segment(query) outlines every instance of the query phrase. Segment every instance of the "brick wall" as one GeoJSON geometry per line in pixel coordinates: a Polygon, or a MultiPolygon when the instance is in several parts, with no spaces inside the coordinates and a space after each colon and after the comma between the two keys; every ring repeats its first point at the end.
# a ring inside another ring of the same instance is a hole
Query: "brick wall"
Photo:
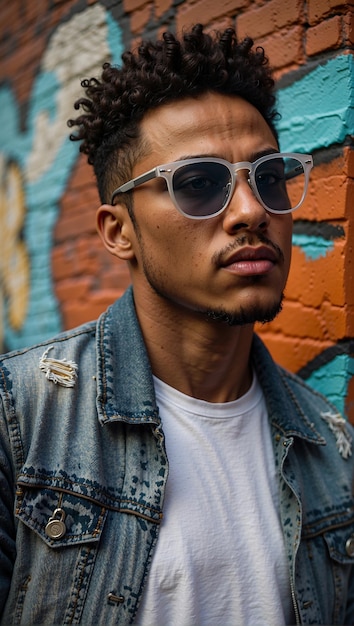
{"type": "Polygon", "coordinates": [[[268,52],[278,83],[279,106],[284,115],[279,125],[282,150],[312,152],[315,162],[308,197],[303,207],[294,214],[293,260],[283,312],[275,321],[258,329],[277,360],[293,371],[298,372],[317,389],[323,392],[354,422],[354,300],[353,257],[354,201],[353,192],[354,158],[350,139],[354,134],[353,76],[353,4],[329,0],[224,0],[223,4],[210,0],[109,0],[98,2],[87,0],[13,0],[0,7],[0,250],[0,343],[3,351],[28,345],[61,330],[94,318],[125,289],[129,282],[128,269],[105,253],[95,231],[94,216],[98,198],[91,170],[67,137],[66,119],[73,114],[72,104],[80,92],[79,82],[82,77],[98,74],[105,59],[118,63],[123,48],[135,44],[141,36],[153,36],[167,28],[177,30],[200,20],[210,29],[234,26],[239,36],[249,35],[268,52]]]}

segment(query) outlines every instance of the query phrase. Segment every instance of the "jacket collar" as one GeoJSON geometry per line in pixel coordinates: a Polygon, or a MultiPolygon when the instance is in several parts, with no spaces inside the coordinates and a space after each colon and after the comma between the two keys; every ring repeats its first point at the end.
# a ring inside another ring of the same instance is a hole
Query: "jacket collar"
{"type": "Polygon", "coordinates": [[[131,423],[147,422],[160,423],[156,401],[151,367],[136,314],[132,288],[130,286],[123,296],[118,300],[97,320],[97,383],[98,391],[97,404],[99,419],[103,424],[109,421],[121,420],[131,423]]]}
{"type": "MultiPolygon", "coordinates": [[[[112,305],[97,321],[97,380],[98,392],[97,403],[99,419],[102,424],[111,421],[121,420],[130,423],[153,423],[159,425],[160,421],[156,400],[151,367],[135,310],[133,291],[130,286],[125,294],[112,305]]],[[[292,376],[276,365],[264,344],[258,336],[254,335],[251,357],[266,400],[270,421],[276,430],[286,436],[298,436],[311,442],[321,444],[326,443],[305,414],[287,381],[292,376]]]]}
{"type": "Polygon", "coordinates": [[[313,408],[309,407],[305,414],[304,408],[307,404],[308,392],[304,382],[299,380],[298,377],[285,370],[276,364],[264,344],[258,336],[254,334],[251,358],[265,397],[270,422],[279,433],[286,437],[297,436],[315,444],[325,445],[326,441],[316,429],[313,422],[309,417],[313,416],[313,408]],[[295,384],[297,392],[292,391],[295,384]],[[298,401],[301,393],[301,403],[298,401]]]}

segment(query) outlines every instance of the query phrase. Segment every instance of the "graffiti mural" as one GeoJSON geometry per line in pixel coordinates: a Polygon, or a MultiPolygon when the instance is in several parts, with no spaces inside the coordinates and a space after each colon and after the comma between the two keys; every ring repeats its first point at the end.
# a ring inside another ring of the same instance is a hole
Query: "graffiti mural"
{"type": "MultiPolygon", "coordinates": [[[[68,140],[67,119],[73,115],[73,102],[81,95],[80,82],[82,78],[99,74],[102,65],[107,59],[118,65],[123,49],[121,28],[109,11],[99,4],[94,4],[59,24],[48,42],[32,89],[24,124],[13,91],[6,83],[0,89],[0,105],[6,124],[0,125],[0,217],[1,229],[0,290],[1,342],[3,349],[10,350],[30,345],[63,329],[60,303],[55,294],[52,271],[53,231],[59,219],[60,203],[78,159],[78,146],[68,140]]],[[[328,62],[281,82],[278,95],[279,109],[283,114],[278,126],[282,150],[315,153],[315,165],[321,164],[321,149],[342,145],[354,132],[354,109],[349,107],[354,74],[354,58],[350,55],[339,55],[328,62]]],[[[314,387],[328,396],[341,412],[345,412],[349,386],[353,383],[354,371],[353,344],[342,336],[298,371],[314,387]]],[[[331,261],[336,246],[345,236],[344,225],[303,216],[294,223],[293,245],[311,266],[331,261]]]]}
{"type": "Polygon", "coordinates": [[[3,339],[4,348],[8,350],[29,345],[61,330],[61,318],[57,300],[54,294],[51,270],[52,235],[59,211],[59,204],[78,153],[77,146],[69,141],[66,120],[73,115],[73,102],[80,95],[80,81],[82,77],[98,74],[104,61],[110,60],[117,63],[122,52],[121,32],[117,24],[102,6],[95,5],[58,26],[42,59],[41,68],[32,90],[25,131],[21,130],[18,106],[11,90],[5,86],[0,89],[0,107],[6,123],[0,126],[1,166],[1,205],[2,241],[6,243],[1,262],[2,315],[3,339]]]}

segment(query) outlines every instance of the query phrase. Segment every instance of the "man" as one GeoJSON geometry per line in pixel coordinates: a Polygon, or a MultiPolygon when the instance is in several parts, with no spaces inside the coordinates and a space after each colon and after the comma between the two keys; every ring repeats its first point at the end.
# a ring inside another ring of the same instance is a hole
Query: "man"
{"type": "Polygon", "coordinates": [[[126,624],[162,626],[210,626],[354,623],[354,513],[352,483],[351,429],[330,404],[296,377],[277,367],[253,329],[254,322],[271,320],[280,310],[291,258],[292,212],[303,200],[312,163],[310,155],[280,155],[275,127],[273,82],[262,50],[253,51],[250,39],[238,43],[231,28],[212,38],[197,24],[179,40],[167,32],[158,43],[143,43],[135,54],[125,53],[121,69],[105,66],[100,80],[83,81],[86,95],[75,104],[84,111],[70,123],[95,169],[103,205],[98,209],[98,228],[107,250],[130,265],[132,288],[98,320],[31,349],[4,356],[1,367],[2,412],[1,493],[1,580],[2,624],[126,624]]]}

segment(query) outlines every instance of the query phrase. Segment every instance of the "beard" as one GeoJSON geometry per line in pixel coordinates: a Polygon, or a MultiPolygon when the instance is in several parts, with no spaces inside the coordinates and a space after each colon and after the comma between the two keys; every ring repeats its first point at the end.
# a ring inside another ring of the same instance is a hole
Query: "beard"
{"type": "MultiPolygon", "coordinates": [[[[281,312],[284,298],[283,291],[278,298],[272,303],[262,303],[245,306],[240,305],[235,311],[226,307],[212,308],[195,308],[191,307],[191,311],[203,317],[210,322],[221,323],[230,326],[237,326],[255,324],[256,322],[264,324],[271,321],[281,312]]],[[[170,293],[167,287],[168,281],[162,277],[161,269],[155,267],[146,253],[139,228],[135,224],[135,229],[141,246],[143,270],[146,279],[154,293],[167,302],[182,305],[180,301],[175,299],[174,294],[170,293]]],[[[257,239],[262,242],[272,246],[276,251],[279,259],[283,262],[284,258],[282,251],[261,233],[257,239]]],[[[238,237],[223,253],[231,251],[235,246],[245,243],[246,237],[238,237]]],[[[260,277],[255,276],[249,280],[255,285],[262,280],[260,277]]],[[[221,257],[221,252],[217,257],[221,257]]]]}
{"type": "MultiPolygon", "coordinates": [[[[253,304],[249,306],[240,306],[236,309],[229,309],[226,307],[213,308],[203,307],[195,307],[191,306],[190,310],[212,323],[221,323],[230,326],[238,326],[258,323],[266,323],[271,321],[281,312],[284,297],[284,293],[281,293],[280,297],[271,304],[267,303],[253,304]]],[[[159,280],[158,275],[153,271],[149,262],[144,262],[144,274],[151,288],[155,294],[165,301],[176,305],[183,306],[183,304],[170,293],[164,286],[164,281],[159,280]]],[[[254,282],[257,282],[257,278],[254,278],[254,282]]]]}
{"type": "Polygon", "coordinates": [[[237,311],[228,311],[226,308],[210,309],[205,312],[205,317],[212,322],[220,322],[232,326],[237,326],[251,324],[258,322],[264,324],[271,321],[281,312],[284,298],[283,292],[279,301],[268,307],[259,305],[248,309],[242,307],[237,311]]]}

